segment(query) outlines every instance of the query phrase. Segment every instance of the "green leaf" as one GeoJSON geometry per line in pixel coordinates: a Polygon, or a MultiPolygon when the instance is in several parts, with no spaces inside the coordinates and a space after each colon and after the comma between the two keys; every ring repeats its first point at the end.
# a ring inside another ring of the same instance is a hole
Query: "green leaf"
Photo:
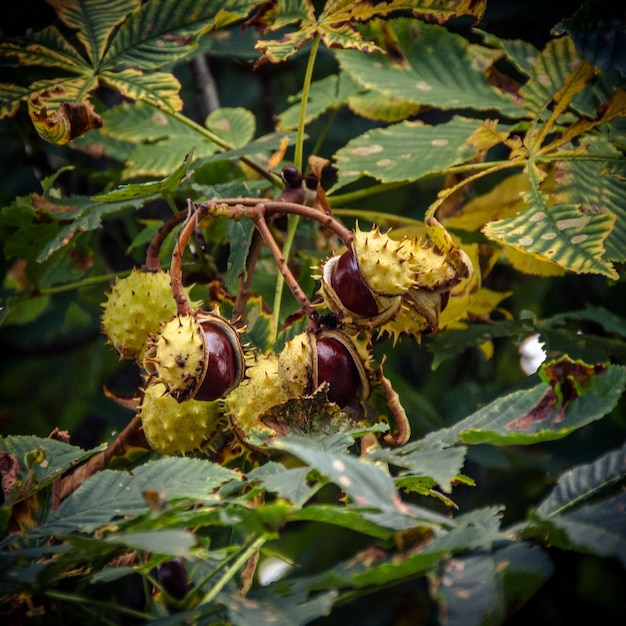
{"type": "Polygon", "coordinates": [[[392,536],[394,531],[383,527],[365,518],[361,511],[347,508],[335,505],[313,504],[309,504],[301,509],[292,512],[289,517],[289,521],[306,521],[322,523],[347,528],[355,532],[381,539],[388,539],[392,536]]]}
{"type": "Polygon", "coordinates": [[[555,26],[553,30],[557,35],[565,31],[570,35],[579,53],[590,62],[604,70],[614,67],[618,68],[622,74],[626,76],[626,56],[624,52],[624,17],[617,6],[610,2],[596,1],[591,0],[584,3],[573,16],[564,20],[555,26]]]}
{"type": "Polygon", "coordinates": [[[247,477],[250,482],[254,482],[259,481],[261,486],[267,491],[275,493],[281,498],[288,500],[296,507],[300,507],[306,503],[314,492],[307,482],[307,476],[310,472],[310,468],[286,468],[281,463],[269,462],[263,465],[258,467],[247,473],[247,477]]]}
{"type": "Polygon", "coordinates": [[[417,122],[405,122],[369,131],[352,140],[335,154],[338,171],[338,181],[331,191],[344,186],[363,176],[370,176],[384,183],[414,181],[433,174],[444,172],[446,168],[468,161],[478,153],[478,149],[468,143],[468,139],[480,126],[482,122],[456,116],[449,122],[433,126],[417,122]]]}
{"type": "Polygon", "coordinates": [[[128,14],[134,11],[141,5],[140,0],[116,0],[107,3],[104,11],[100,0],[69,0],[54,5],[58,17],[68,26],[76,31],[76,36],[83,45],[87,53],[92,67],[97,67],[99,61],[102,57],[107,45],[108,39],[114,28],[125,19],[128,14]]]}
{"type": "Polygon", "coordinates": [[[540,370],[541,376],[550,381],[500,397],[451,427],[430,434],[422,440],[423,445],[465,443],[471,444],[486,443],[494,445],[523,445],[562,438],[579,428],[603,417],[615,407],[626,385],[626,368],[612,365],[601,366],[596,369],[565,357],[560,360],[544,364],[540,370]]]}
{"type": "Polygon", "coordinates": [[[128,185],[94,197],[90,199],[84,198],[67,198],[66,201],[70,200],[76,202],[79,206],[73,221],[58,232],[42,249],[37,258],[37,262],[44,262],[57,250],[68,243],[76,233],[100,229],[102,216],[130,207],[139,208],[150,201],[173,192],[179,187],[191,163],[192,153],[188,153],[175,171],[162,180],[128,185]]]}
{"type": "Polygon", "coordinates": [[[236,293],[241,276],[245,274],[246,268],[246,263],[253,234],[255,230],[254,223],[250,220],[241,220],[239,221],[229,220],[227,228],[227,235],[229,239],[229,254],[225,276],[225,281],[227,289],[230,293],[236,293]]]}
{"type": "Polygon", "coordinates": [[[388,23],[398,42],[398,51],[404,58],[402,62],[397,62],[393,56],[375,52],[365,55],[361,53],[347,50],[336,53],[341,69],[351,75],[353,79],[364,87],[392,97],[399,97],[410,103],[433,106],[445,110],[456,109],[497,110],[503,115],[519,118],[524,115],[523,110],[515,104],[512,97],[499,91],[487,82],[487,71],[496,60],[491,50],[475,45],[470,45],[468,41],[442,27],[409,19],[396,19],[388,23]]]}
{"type": "Polygon", "coordinates": [[[485,225],[482,230],[485,235],[493,240],[504,243],[517,250],[557,264],[570,271],[581,273],[600,273],[615,280],[619,277],[612,264],[603,259],[605,253],[604,242],[613,229],[616,219],[615,215],[595,206],[588,206],[572,203],[550,204],[549,198],[536,187],[523,196],[531,208],[511,218],[496,220],[485,225]]]}
{"type": "Polygon", "coordinates": [[[150,102],[155,106],[169,109],[173,111],[181,111],[183,104],[179,94],[181,85],[174,75],[163,72],[153,72],[145,74],[134,68],[129,68],[122,71],[102,73],[101,82],[111,88],[118,91],[124,96],[137,100],[144,100],[150,102]]]}
{"type": "Polygon", "coordinates": [[[553,489],[539,505],[536,510],[537,515],[543,518],[550,518],[556,515],[560,515],[577,506],[607,488],[623,480],[626,476],[626,445],[621,448],[610,452],[591,463],[575,467],[560,476],[556,485],[553,489]]]}
{"type": "MultiPolygon", "coordinates": [[[[311,83],[306,109],[305,124],[309,124],[328,110],[334,110],[338,109],[347,103],[350,96],[363,90],[345,71],[333,74],[311,83]]],[[[287,100],[293,104],[279,115],[277,129],[294,129],[298,127],[301,105],[302,91],[287,100]]]]}
{"type": "Polygon", "coordinates": [[[107,544],[122,545],[134,550],[144,551],[159,555],[166,555],[180,557],[189,557],[192,553],[192,549],[197,543],[196,537],[190,532],[185,530],[163,529],[140,532],[112,533],[106,536],[104,540],[107,544]]]}
{"type": "Polygon", "coordinates": [[[440,577],[441,581],[436,592],[440,607],[440,623],[444,626],[481,626],[486,623],[500,624],[504,617],[503,600],[498,587],[496,564],[492,554],[488,552],[481,554],[460,555],[444,562],[440,577]]]}
{"type": "Polygon", "coordinates": [[[397,474],[401,478],[411,476],[430,477],[446,494],[452,491],[451,482],[459,475],[464,464],[466,450],[462,447],[444,447],[438,445],[432,448],[423,448],[418,442],[395,448],[377,450],[370,456],[373,459],[382,461],[404,469],[397,474]]]}
{"type": "Polygon", "coordinates": [[[25,498],[33,492],[46,486],[59,477],[70,468],[85,460],[100,450],[101,448],[85,451],[78,447],[70,445],[54,439],[31,436],[10,436],[0,439],[0,450],[14,456],[19,465],[19,472],[15,475],[17,489],[11,496],[12,500],[25,498]],[[34,483],[27,482],[32,478],[34,483]]]}
{"type": "Polygon", "coordinates": [[[404,527],[415,525],[418,519],[424,523],[447,523],[446,519],[429,511],[403,503],[391,476],[378,466],[365,460],[359,460],[349,455],[329,452],[324,448],[324,440],[313,440],[299,436],[291,436],[287,438],[275,438],[271,440],[271,447],[288,452],[318,471],[342,489],[357,507],[379,510],[381,515],[366,516],[384,527],[404,527]]]}
{"type": "Polygon", "coordinates": [[[35,535],[42,536],[53,534],[60,535],[76,532],[90,533],[114,520],[128,519],[146,512],[149,507],[143,495],[146,491],[157,491],[165,501],[191,498],[202,501],[215,500],[214,491],[226,481],[239,479],[239,475],[233,471],[207,461],[187,458],[166,458],[150,462],[135,469],[132,474],[120,471],[104,470],[90,477],[55,510],[43,526],[32,531],[35,535]]]}
{"type": "Polygon", "coordinates": [[[136,67],[145,70],[154,70],[179,62],[194,52],[198,44],[198,39],[216,28],[221,28],[244,18],[256,3],[250,0],[228,0],[217,3],[212,0],[161,0],[157,2],[145,2],[138,11],[133,12],[121,26],[113,39],[109,48],[102,60],[103,67],[110,70],[125,65],[136,67]]]}
{"type": "Polygon", "coordinates": [[[580,58],[571,40],[568,36],[549,41],[532,65],[529,80],[520,90],[520,94],[524,97],[523,106],[536,115],[540,114],[552,101],[556,93],[564,84],[567,78],[571,75],[573,70],[580,62],[580,58]]]}
{"type": "Polygon", "coordinates": [[[256,121],[253,113],[242,107],[227,108],[229,107],[221,107],[212,112],[207,118],[205,123],[208,129],[212,131],[228,144],[235,148],[239,148],[247,145],[254,137],[256,126],[256,121]]]}

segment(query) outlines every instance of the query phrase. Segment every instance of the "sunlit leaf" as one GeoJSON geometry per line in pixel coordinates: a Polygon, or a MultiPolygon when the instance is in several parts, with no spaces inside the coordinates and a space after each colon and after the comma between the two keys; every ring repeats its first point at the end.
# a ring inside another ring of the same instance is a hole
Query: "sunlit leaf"
{"type": "Polygon", "coordinates": [[[532,65],[530,77],[527,83],[521,88],[520,93],[524,98],[524,107],[537,115],[552,101],[556,92],[560,89],[571,74],[573,69],[580,65],[580,58],[574,47],[573,43],[569,37],[562,37],[549,41],[532,65]]]}
{"type": "Polygon", "coordinates": [[[162,72],[153,72],[149,74],[145,74],[134,68],[129,68],[115,73],[109,72],[102,75],[101,79],[104,84],[118,91],[123,95],[132,99],[145,100],[168,108],[174,111],[180,111],[183,104],[179,94],[180,88],[180,83],[173,74],[162,72]]]}
{"type": "Polygon", "coordinates": [[[549,197],[535,188],[525,194],[524,199],[532,207],[511,218],[496,220],[485,225],[483,232],[490,238],[508,245],[520,251],[557,264],[570,271],[581,273],[599,273],[614,279],[619,277],[612,265],[603,259],[605,251],[604,242],[613,228],[617,216],[606,211],[602,206],[577,204],[573,202],[550,204],[549,197]]]}
{"type": "Polygon", "coordinates": [[[277,3],[267,13],[253,23],[266,32],[280,29],[291,24],[299,23],[299,29],[286,33],[281,40],[261,40],[256,47],[264,54],[266,59],[275,63],[286,60],[296,52],[308,41],[317,34],[328,48],[351,48],[367,53],[383,50],[377,44],[363,37],[355,24],[359,22],[365,22],[375,17],[385,17],[395,12],[410,11],[416,16],[421,16],[442,23],[453,17],[464,15],[474,16],[478,21],[484,13],[486,3],[467,0],[448,0],[444,3],[431,0],[392,0],[375,4],[363,3],[355,3],[350,0],[328,0],[318,16],[311,0],[302,1],[284,0],[277,3]]]}
{"type": "Polygon", "coordinates": [[[335,154],[338,170],[338,183],[333,189],[343,186],[363,176],[370,176],[384,183],[418,180],[430,174],[440,172],[447,167],[465,162],[477,154],[477,149],[467,144],[467,139],[475,130],[479,122],[456,116],[452,121],[432,126],[416,122],[404,122],[382,128],[376,128],[352,140],[335,154]]]}
{"type": "Polygon", "coordinates": [[[364,87],[391,97],[400,97],[405,101],[421,105],[429,105],[444,109],[471,109],[484,110],[495,109],[506,115],[521,117],[525,112],[514,103],[512,98],[487,83],[486,72],[495,60],[488,49],[470,45],[465,39],[439,26],[399,18],[390,23],[399,42],[401,51],[406,59],[406,66],[399,65],[388,55],[376,52],[366,55],[353,51],[340,51],[336,53],[342,69],[364,87]]]}
{"type": "Polygon", "coordinates": [[[197,538],[190,532],[185,530],[165,529],[151,531],[111,533],[104,538],[104,542],[115,545],[122,545],[135,550],[144,551],[159,555],[167,555],[179,557],[189,556],[193,547],[197,544],[197,538]]]}

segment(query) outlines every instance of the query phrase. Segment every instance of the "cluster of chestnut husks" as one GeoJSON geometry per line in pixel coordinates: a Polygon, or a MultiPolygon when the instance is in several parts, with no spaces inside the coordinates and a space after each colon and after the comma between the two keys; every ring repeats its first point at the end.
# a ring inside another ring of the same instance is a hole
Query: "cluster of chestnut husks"
{"type": "MultiPolygon", "coordinates": [[[[336,325],[325,324],[323,315],[304,297],[299,300],[310,318],[307,329],[287,341],[279,352],[243,350],[240,330],[218,313],[195,309],[182,286],[182,252],[196,223],[197,213],[182,226],[169,274],[153,266],[158,246],[169,226],[180,224],[181,217],[173,216],[156,235],[145,270],[134,270],[127,278],[116,281],[103,308],[103,329],[122,358],[134,358],[144,370],[145,380],[138,412],[148,444],[164,455],[206,452],[221,444],[225,428],[245,435],[263,423],[263,415],[275,415],[274,407],[299,406],[292,400],[310,397],[323,389],[329,402],[360,420],[367,412],[363,406],[375,384],[384,387],[386,380],[380,367],[375,371],[371,365],[371,344],[376,333],[415,335],[438,328],[440,313],[446,305],[451,289],[471,274],[471,261],[436,220],[427,220],[428,240],[394,239],[376,227],[367,232],[336,227],[347,248],[322,264],[320,293],[336,325]]],[[[296,168],[288,165],[282,172],[284,187],[277,210],[303,202],[302,176],[296,168]]],[[[265,231],[259,228],[287,279],[289,272],[265,231]]],[[[405,441],[408,436],[407,418],[397,411],[396,423],[406,422],[399,431],[405,441]]],[[[256,204],[257,227],[265,217],[264,204],[256,204]]],[[[292,275],[290,286],[295,295],[300,289],[292,275]]],[[[385,396],[393,396],[385,386],[385,396]]]]}

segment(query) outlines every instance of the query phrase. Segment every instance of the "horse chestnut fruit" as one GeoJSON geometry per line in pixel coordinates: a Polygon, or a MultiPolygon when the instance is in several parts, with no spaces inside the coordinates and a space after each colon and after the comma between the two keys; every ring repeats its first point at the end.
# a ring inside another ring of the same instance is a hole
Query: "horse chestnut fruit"
{"type": "Polygon", "coordinates": [[[237,330],[217,314],[201,312],[188,315],[178,315],[163,325],[161,332],[153,337],[147,349],[144,364],[148,374],[157,381],[164,383],[169,394],[175,399],[180,402],[193,398],[205,401],[213,401],[226,395],[240,383],[244,375],[245,364],[243,351],[237,330]]]}

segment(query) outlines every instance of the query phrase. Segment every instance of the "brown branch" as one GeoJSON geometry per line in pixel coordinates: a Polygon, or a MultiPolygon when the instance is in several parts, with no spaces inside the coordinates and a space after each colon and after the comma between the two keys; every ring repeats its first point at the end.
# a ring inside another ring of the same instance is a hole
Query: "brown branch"
{"type": "Polygon", "coordinates": [[[160,257],[160,253],[163,242],[173,229],[185,219],[186,215],[185,211],[180,211],[164,222],[152,239],[147,249],[145,269],[149,271],[157,271],[161,269],[160,257]]]}
{"type": "MultiPolygon", "coordinates": [[[[93,456],[83,464],[79,466],[70,474],[65,476],[59,480],[59,485],[58,489],[55,493],[58,497],[58,504],[72,493],[89,477],[105,468],[111,459],[118,454],[123,454],[125,445],[131,440],[141,433],[141,419],[136,415],[127,426],[107,448],[93,456]]],[[[148,450],[147,442],[144,439],[146,450],[148,450]]],[[[133,442],[135,446],[137,442],[133,442]]]]}
{"type": "Polygon", "coordinates": [[[317,319],[317,312],[293,275],[289,267],[287,262],[273,236],[262,213],[254,221],[255,226],[261,234],[265,242],[268,246],[274,257],[281,273],[297,301],[310,319],[317,319]]]}
{"type": "Polygon", "coordinates": [[[409,440],[411,432],[409,420],[397,394],[393,388],[390,381],[384,376],[381,365],[376,372],[377,378],[381,385],[387,401],[387,405],[390,410],[396,425],[396,433],[387,433],[384,437],[385,442],[394,445],[403,445],[409,440]]]}
{"type": "Polygon", "coordinates": [[[253,278],[253,274],[264,240],[257,228],[252,233],[252,238],[246,261],[245,275],[241,276],[239,287],[235,299],[231,316],[231,322],[237,323],[244,318],[245,311],[250,294],[250,289],[253,278]]]}

